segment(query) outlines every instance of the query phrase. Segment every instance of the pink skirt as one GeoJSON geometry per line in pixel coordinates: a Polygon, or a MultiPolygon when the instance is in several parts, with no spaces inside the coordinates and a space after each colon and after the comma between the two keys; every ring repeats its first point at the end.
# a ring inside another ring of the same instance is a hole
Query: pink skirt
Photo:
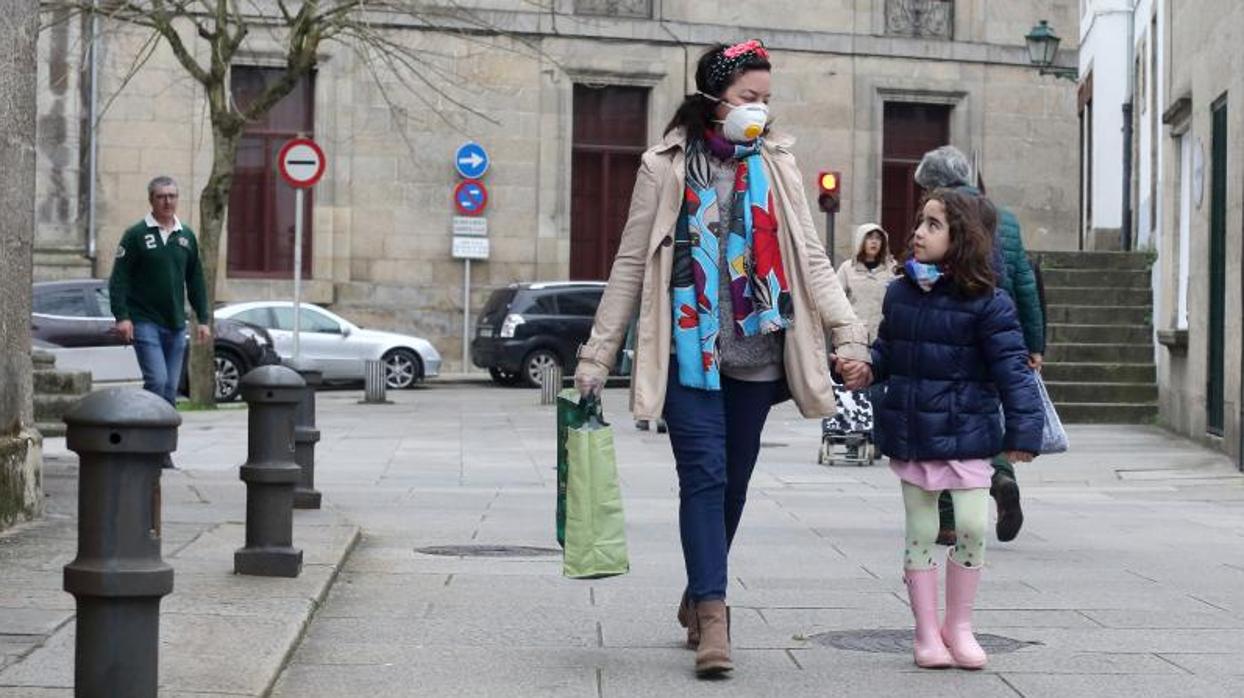
{"type": "Polygon", "coordinates": [[[891,458],[889,467],[901,480],[930,492],[946,490],[959,490],[985,488],[990,487],[993,470],[991,463],[984,459],[951,460],[903,461],[891,458]]]}

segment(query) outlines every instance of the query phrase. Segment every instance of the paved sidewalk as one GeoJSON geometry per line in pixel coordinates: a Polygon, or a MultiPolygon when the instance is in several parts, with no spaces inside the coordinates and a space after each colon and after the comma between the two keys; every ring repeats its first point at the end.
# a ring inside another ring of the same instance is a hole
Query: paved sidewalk
{"type": "MultiPolygon", "coordinates": [[[[1074,452],[1021,468],[1028,522],[1014,544],[992,544],[977,617],[980,631],[1017,641],[982,673],[916,671],[908,654],[843,650],[816,641],[824,633],[843,632],[874,651],[888,643],[850,632],[892,629],[905,641],[911,623],[900,575],[901,506],[897,481],[885,467],[827,469],[814,464],[820,424],[801,419],[788,403],[771,418],[731,568],[737,672],[728,682],[696,682],[673,615],[683,580],[678,540],[676,483],[666,437],[635,431],[625,413],[625,390],[609,390],[606,403],[616,431],[632,563],[630,575],[598,581],[564,580],[557,558],[478,558],[433,556],[416,551],[426,546],[486,544],[553,547],[554,449],[553,408],[537,406],[534,391],[487,387],[431,387],[392,395],[396,406],[357,406],[355,394],[321,398],[321,488],[337,507],[364,527],[365,534],[274,692],[280,696],[890,696],[1239,696],[1244,687],[1244,480],[1224,458],[1154,428],[1073,428],[1074,452]]],[[[212,443],[223,447],[231,432],[217,425],[212,443]]]]}
{"type": "MultiPolygon", "coordinates": [[[[331,566],[353,535],[343,516],[364,532],[273,690],[276,696],[930,696],[1239,696],[1244,690],[1244,480],[1223,457],[1151,428],[1073,428],[1073,452],[1020,468],[1028,523],[1014,544],[992,544],[977,617],[980,630],[1014,642],[981,673],[917,671],[907,652],[855,651],[822,643],[830,632],[865,649],[884,650],[895,642],[870,632],[891,629],[905,641],[911,625],[899,570],[902,514],[897,482],[885,467],[827,469],[814,464],[820,426],[784,404],[771,418],[731,567],[737,671],[727,682],[696,682],[673,615],[683,580],[678,540],[676,485],[667,438],[634,430],[625,414],[625,390],[607,390],[607,417],[614,418],[633,569],[629,575],[581,582],[561,578],[558,557],[447,558],[416,551],[431,545],[508,545],[553,547],[554,478],[553,408],[538,406],[534,390],[437,384],[391,395],[393,406],[358,405],[358,391],[321,392],[319,473],[327,511],[298,514],[297,540],[313,562],[301,580],[253,580],[229,575],[232,551],[241,542],[242,490],[235,468],[245,457],[245,411],[186,414],[177,459],[184,471],[166,478],[166,556],[177,570],[176,592],[165,600],[162,681],[168,694],[261,692],[331,577],[331,566]]],[[[0,652],[6,655],[0,686],[65,686],[70,672],[72,598],[60,591],[60,568],[72,555],[72,526],[59,504],[45,521],[0,539],[0,652]]],[[[53,502],[65,502],[64,466],[49,470],[53,502]]],[[[60,695],[66,692],[0,687],[2,695],[60,695]]]]}
{"type": "MultiPolygon", "coordinates": [[[[167,470],[162,477],[163,519],[163,558],[175,569],[174,590],[161,604],[160,692],[162,696],[266,695],[336,575],[341,562],[358,539],[358,528],[330,509],[314,512],[295,512],[295,544],[304,550],[304,572],[296,579],[245,577],[232,575],[233,551],[244,544],[245,490],[235,467],[245,460],[245,439],[240,452],[232,448],[218,470],[167,470]]],[[[76,555],[77,459],[61,439],[47,439],[44,483],[48,498],[45,518],[0,534],[0,696],[73,696],[74,598],[62,590],[62,567],[76,555]]],[[[194,415],[188,423],[244,417],[244,410],[216,415],[194,415]]],[[[182,443],[195,449],[194,427],[183,428],[182,443]]]]}

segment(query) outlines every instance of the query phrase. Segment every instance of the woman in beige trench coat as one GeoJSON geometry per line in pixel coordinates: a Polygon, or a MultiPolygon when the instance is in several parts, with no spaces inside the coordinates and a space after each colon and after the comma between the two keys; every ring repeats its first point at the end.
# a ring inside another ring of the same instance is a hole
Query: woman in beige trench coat
{"type": "Polygon", "coordinates": [[[853,313],[813,225],[802,178],[791,151],[793,139],[768,129],[771,67],[767,50],[756,40],[730,46],[718,45],[701,56],[696,71],[697,92],[684,99],[661,142],[644,153],[623,235],[589,340],[580,349],[575,384],[584,396],[599,393],[637,309],[639,318],[631,388],[631,407],[636,419],[666,419],[679,477],[681,538],[688,581],[677,614],[696,653],[696,674],[710,677],[732,670],[726,603],[728,550],[740,519],[769,407],[790,397],[806,418],[832,416],[835,406],[829,373],[831,358],[847,384],[860,388],[871,379],[866,329],[853,313]]]}

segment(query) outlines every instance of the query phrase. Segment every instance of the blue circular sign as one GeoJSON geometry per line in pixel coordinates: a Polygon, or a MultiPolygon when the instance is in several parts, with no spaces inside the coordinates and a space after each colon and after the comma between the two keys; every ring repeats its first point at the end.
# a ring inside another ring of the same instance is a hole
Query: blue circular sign
{"type": "Polygon", "coordinates": [[[466,179],[478,179],[486,173],[490,164],[490,159],[484,148],[476,142],[467,142],[458,148],[454,157],[455,167],[460,176],[466,179]]]}
{"type": "Polygon", "coordinates": [[[474,180],[463,180],[454,189],[454,206],[461,215],[471,216],[480,215],[486,207],[488,200],[488,193],[482,182],[474,180]]]}

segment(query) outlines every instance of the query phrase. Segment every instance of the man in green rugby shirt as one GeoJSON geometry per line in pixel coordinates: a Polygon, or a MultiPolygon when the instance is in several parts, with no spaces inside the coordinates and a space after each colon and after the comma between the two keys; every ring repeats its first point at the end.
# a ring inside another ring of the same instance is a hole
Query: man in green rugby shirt
{"type": "Polygon", "coordinates": [[[145,388],[175,405],[186,349],[186,318],[185,307],[187,295],[199,323],[196,328],[196,341],[205,343],[211,340],[211,318],[197,240],[192,230],[182,224],[175,214],[178,200],[178,186],[171,177],[161,176],[150,181],[148,188],[151,211],[144,219],[125,231],[116,252],[116,259],[109,283],[112,312],[116,319],[116,330],[125,342],[134,344],[145,388]]]}

